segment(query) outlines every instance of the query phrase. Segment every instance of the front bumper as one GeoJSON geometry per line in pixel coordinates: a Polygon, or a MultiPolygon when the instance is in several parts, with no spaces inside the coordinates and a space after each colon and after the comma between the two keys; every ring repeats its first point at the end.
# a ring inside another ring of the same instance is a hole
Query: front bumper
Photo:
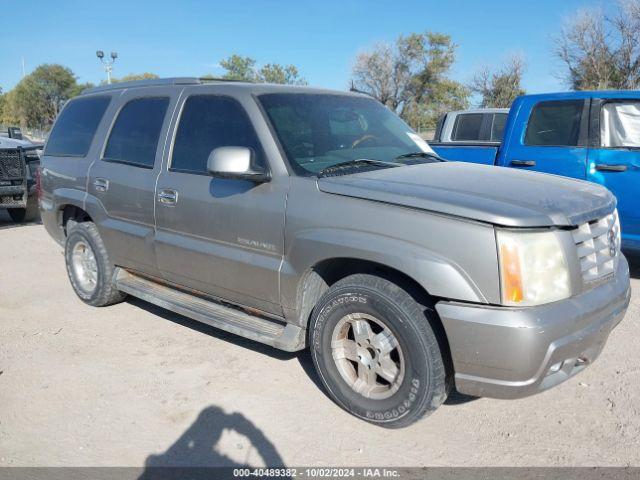
{"type": "Polygon", "coordinates": [[[448,338],[455,371],[456,388],[459,392],[471,395],[510,399],[528,396],[552,387],[575,375],[595,360],[601,351],[612,329],[622,320],[630,301],[629,266],[624,256],[620,255],[617,270],[610,281],[580,295],[542,306],[519,308],[499,307],[441,301],[436,306],[448,338]]]}

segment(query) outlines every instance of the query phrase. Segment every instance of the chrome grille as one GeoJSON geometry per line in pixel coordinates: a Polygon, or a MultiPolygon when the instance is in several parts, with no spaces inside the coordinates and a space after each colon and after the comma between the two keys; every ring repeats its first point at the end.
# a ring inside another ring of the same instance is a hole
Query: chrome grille
{"type": "Polygon", "coordinates": [[[610,214],[600,219],[582,224],[571,232],[577,249],[583,281],[586,285],[608,277],[613,274],[620,249],[621,241],[621,233],[617,210],[610,214]]]}

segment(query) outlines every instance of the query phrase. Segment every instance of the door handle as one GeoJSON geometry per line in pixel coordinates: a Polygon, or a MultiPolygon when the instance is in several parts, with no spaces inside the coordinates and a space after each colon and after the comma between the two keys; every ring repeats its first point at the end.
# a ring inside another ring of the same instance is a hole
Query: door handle
{"type": "Polygon", "coordinates": [[[599,171],[622,172],[627,170],[627,166],[626,165],[614,164],[595,164],[595,168],[598,172],[599,171]]]}
{"type": "Polygon", "coordinates": [[[516,166],[528,167],[532,167],[536,166],[536,162],[531,160],[512,160],[510,163],[511,165],[516,166]]]}
{"type": "Polygon", "coordinates": [[[101,178],[96,178],[93,183],[96,191],[99,192],[105,192],[108,190],[109,186],[109,181],[105,179],[101,178]]]}
{"type": "Polygon", "coordinates": [[[178,192],[174,190],[170,189],[162,189],[158,194],[158,200],[161,204],[171,206],[176,205],[178,198],[178,192]]]}

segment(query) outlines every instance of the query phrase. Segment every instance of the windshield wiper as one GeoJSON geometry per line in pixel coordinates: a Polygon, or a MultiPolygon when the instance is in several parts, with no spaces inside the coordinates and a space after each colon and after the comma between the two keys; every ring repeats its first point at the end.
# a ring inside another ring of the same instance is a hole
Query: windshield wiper
{"type": "Polygon", "coordinates": [[[394,158],[397,160],[407,158],[431,158],[437,161],[445,161],[440,157],[433,153],[426,152],[420,151],[411,152],[400,155],[394,158]]]}
{"type": "Polygon", "coordinates": [[[322,169],[318,173],[318,178],[335,175],[336,173],[341,172],[350,168],[356,168],[362,164],[369,165],[379,165],[385,167],[385,168],[403,166],[400,164],[370,159],[355,159],[338,163],[322,169]]]}

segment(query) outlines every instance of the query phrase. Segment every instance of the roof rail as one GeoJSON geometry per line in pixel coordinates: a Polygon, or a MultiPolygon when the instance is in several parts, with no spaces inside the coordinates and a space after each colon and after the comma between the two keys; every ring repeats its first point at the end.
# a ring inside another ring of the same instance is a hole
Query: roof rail
{"type": "Polygon", "coordinates": [[[183,85],[191,85],[200,84],[208,82],[229,82],[252,83],[245,80],[230,79],[214,77],[173,77],[169,78],[165,78],[138,80],[114,83],[106,85],[102,85],[84,90],[82,94],[101,92],[129,88],[156,86],[183,85]]]}
{"type": "Polygon", "coordinates": [[[121,82],[98,86],[87,89],[82,92],[83,94],[88,93],[102,92],[107,91],[120,89],[140,87],[153,86],[184,85],[198,84],[202,83],[199,78],[191,77],[173,77],[171,78],[166,78],[150,79],[121,82]]]}

